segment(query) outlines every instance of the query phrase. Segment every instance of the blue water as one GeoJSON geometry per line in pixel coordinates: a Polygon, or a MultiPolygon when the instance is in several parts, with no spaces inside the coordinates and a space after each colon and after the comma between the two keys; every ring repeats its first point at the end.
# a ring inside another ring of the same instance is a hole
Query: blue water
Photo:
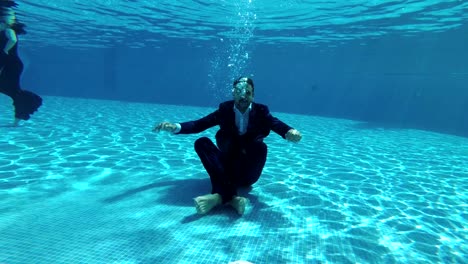
{"type": "Polygon", "coordinates": [[[401,37],[414,36],[428,32],[436,33],[458,28],[466,24],[468,3],[464,1],[452,0],[443,1],[427,0],[398,1],[360,0],[350,0],[345,2],[314,0],[301,1],[293,0],[275,0],[267,1],[251,0],[231,1],[221,0],[215,3],[207,0],[187,1],[176,0],[140,1],[102,0],[90,1],[58,0],[51,2],[47,0],[22,0],[18,8],[31,33],[25,39],[36,47],[51,46],[86,49],[100,47],[114,47],[120,44],[135,48],[146,47],[158,48],[166,45],[169,39],[178,39],[195,46],[217,46],[216,42],[224,41],[233,44],[230,49],[234,52],[244,52],[243,46],[251,42],[283,46],[294,43],[321,48],[320,44],[327,46],[339,46],[348,41],[358,39],[365,43],[370,39],[379,39],[389,34],[398,33],[401,37]],[[215,41],[214,45],[206,41],[215,41]]]}
{"type": "Polygon", "coordinates": [[[45,104],[29,120],[11,128],[13,112],[10,98],[0,94],[0,264],[78,264],[229,263],[242,260],[257,264],[284,263],[468,263],[467,231],[468,213],[468,88],[468,2],[453,0],[442,1],[424,0],[402,1],[242,0],[238,1],[120,0],[22,0],[14,10],[18,19],[26,24],[27,34],[18,36],[20,56],[25,66],[21,79],[22,88],[42,95],[45,104]],[[220,207],[204,216],[196,215],[193,198],[211,192],[210,181],[193,148],[196,139],[203,136],[213,139],[217,127],[193,136],[151,132],[154,125],[162,121],[179,122],[197,119],[213,111],[220,102],[231,98],[231,82],[242,74],[252,77],[255,83],[255,101],[267,104],[274,115],[300,131],[304,137],[299,144],[290,143],[273,133],[265,140],[269,149],[267,162],[261,177],[251,190],[239,191],[250,200],[246,213],[240,217],[231,207],[220,207]]]}
{"type": "MultiPolygon", "coordinates": [[[[247,213],[240,218],[232,208],[219,208],[205,216],[198,216],[193,205],[193,197],[210,192],[210,181],[193,149],[193,143],[200,136],[214,137],[215,128],[197,135],[174,135],[151,132],[153,125],[161,121],[181,121],[194,119],[213,110],[209,108],[134,103],[58,97],[44,97],[44,107],[30,121],[16,128],[1,127],[0,184],[0,263],[16,264],[31,263],[223,263],[239,260],[264,263],[464,263],[468,252],[466,241],[467,174],[468,139],[418,130],[394,128],[347,120],[272,112],[278,117],[301,130],[304,135],[303,141],[297,144],[287,142],[275,134],[268,136],[269,155],[263,174],[252,190],[241,191],[250,201],[247,213]]],[[[10,107],[7,97],[0,97],[0,112],[8,111],[10,107]]],[[[0,122],[4,124],[11,121],[2,115],[0,122]]]]}

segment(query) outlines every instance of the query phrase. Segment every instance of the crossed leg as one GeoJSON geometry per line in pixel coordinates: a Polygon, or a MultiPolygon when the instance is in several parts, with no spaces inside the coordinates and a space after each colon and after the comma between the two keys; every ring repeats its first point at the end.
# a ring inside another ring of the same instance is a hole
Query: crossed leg
{"type": "Polygon", "coordinates": [[[196,210],[198,214],[205,214],[212,210],[215,207],[221,204],[222,204],[222,199],[220,195],[216,193],[214,194],[209,194],[201,196],[199,196],[195,198],[194,199],[196,210]]]}
{"type": "Polygon", "coordinates": [[[194,198],[195,206],[197,213],[201,214],[205,214],[209,212],[215,207],[224,203],[231,205],[240,215],[244,214],[248,202],[247,198],[235,195],[238,185],[245,186],[249,186],[256,182],[259,178],[266,160],[267,148],[263,142],[254,142],[247,150],[244,157],[235,157],[243,160],[240,163],[236,162],[231,164],[223,162],[221,156],[221,152],[213,143],[210,139],[203,137],[195,141],[195,149],[210,177],[212,188],[212,193],[200,196],[194,198]],[[232,182],[234,175],[243,175],[242,179],[238,179],[236,183],[232,182]],[[238,166],[244,164],[246,166],[238,166]],[[229,172],[227,176],[226,172],[229,172]]]}
{"type": "MultiPolygon", "coordinates": [[[[220,194],[206,194],[208,195],[199,196],[194,199],[196,210],[198,214],[205,214],[212,210],[215,207],[222,204],[222,200],[220,194]]],[[[234,196],[232,200],[229,203],[237,212],[239,215],[243,215],[245,211],[246,207],[248,203],[248,199],[240,196],[234,196]]]]}

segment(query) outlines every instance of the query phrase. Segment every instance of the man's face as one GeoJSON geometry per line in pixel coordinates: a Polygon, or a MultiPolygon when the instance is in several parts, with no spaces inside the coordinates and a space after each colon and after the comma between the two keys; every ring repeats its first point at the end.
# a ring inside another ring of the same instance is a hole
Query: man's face
{"type": "Polygon", "coordinates": [[[233,94],[234,100],[236,105],[241,108],[245,108],[249,106],[253,101],[254,97],[253,89],[251,85],[244,81],[240,81],[242,82],[237,83],[233,90],[233,94]]]}

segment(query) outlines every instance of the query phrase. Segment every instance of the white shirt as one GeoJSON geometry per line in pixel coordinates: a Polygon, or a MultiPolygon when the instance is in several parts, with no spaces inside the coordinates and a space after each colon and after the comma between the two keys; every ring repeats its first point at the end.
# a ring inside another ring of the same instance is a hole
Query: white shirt
{"type": "Polygon", "coordinates": [[[234,104],[235,120],[235,122],[238,129],[239,135],[242,135],[246,133],[248,125],[249,119],[249,114],[251,110],[252,105],[251,103],[247,109],[246,109],[245,113],[240,112],[234,104]]]}
{"type": "MultiPolygon", "coordinates": [[[[235,122],[238,129],[239,136],[240,135],[242,135],[246,133],[248,125],[249,119],[249,115],[252,107],[251,103],[247,109],[246,109],[245,113],[241,113],[234,104],[233,110],[235,113],[235,122]]],[[[181,125],[178,123],[176,123],[176,130],[172,133],[179,133],[181,129],[181,125]]]]}

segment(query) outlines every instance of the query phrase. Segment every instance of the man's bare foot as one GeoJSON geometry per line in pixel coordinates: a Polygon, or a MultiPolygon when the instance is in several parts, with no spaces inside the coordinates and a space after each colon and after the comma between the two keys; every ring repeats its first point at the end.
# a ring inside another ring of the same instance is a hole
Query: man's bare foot
{"type": "Polygon", "coordinates": [[[201,196],[194,198],[195,204],[196,209],[198,214],[205,214],[207,213],[216,206],[222,204],[222,199],[220,195],[216,193],[214,194],[209,194],[201,196]]]}
{"type": "Polygon", "coordinates": [[[239,213],[237,214],[243,215],[245,211],[248,201],[248,199],[243,197],[238,196],[234,196],[234,198],[228,203],[239,213]]]}

